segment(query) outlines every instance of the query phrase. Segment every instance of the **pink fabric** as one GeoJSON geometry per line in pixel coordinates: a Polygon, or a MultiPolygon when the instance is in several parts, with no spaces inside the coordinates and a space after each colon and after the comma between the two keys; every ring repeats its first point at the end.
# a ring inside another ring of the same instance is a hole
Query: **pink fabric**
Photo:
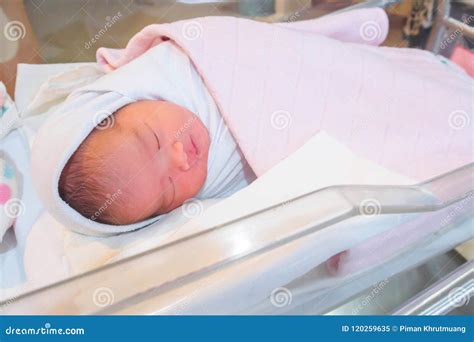
{"type": "Polygon", "coordinates": [[[463,48],[464,47],[457,46],[454,50],[451,56],[451,60],[455,63],[462,67],[468,74],[474,77],[474,52],[472,52],[463,48]]]}
{"type": "Polygon", "coordinates": [[[0,205],[2,205],[6,203],[11,197],[12,192],[10,188],[7,184],[0,184],[0,205]]]}
{"type": "MultiPolygon", "coordinates": [[[[97,60],[104,70],[111,71],[129,62],[164,40],[171,39],[189,55],[206,84],[249,164],[259,176],[300,147],[310,138],[322,130],[346,145],[355,153],[384,167],[417,180],[423,180],[472,162],[472,135],[468,125],[472,120],[473,98],[472,79],[467,75],[442,63],[437,57],[425,51],[395,48],[377,47],[385,38],[388,30],[388,21],[385,12],[379,9],[364,9],[304,22],[279,24],[269,24],[228,17],[208,17],[146,27],[132,38],[124,50],[116,50],[101,48],[97,51],[97,60]]],[[[349,250],[344,258],[338,258],[333,269],[355,270],[342,267],[341,260],[348,264],[353,254],[349,250]]],[[[404,245],[401,236],[394,244],[404,245]]]]}

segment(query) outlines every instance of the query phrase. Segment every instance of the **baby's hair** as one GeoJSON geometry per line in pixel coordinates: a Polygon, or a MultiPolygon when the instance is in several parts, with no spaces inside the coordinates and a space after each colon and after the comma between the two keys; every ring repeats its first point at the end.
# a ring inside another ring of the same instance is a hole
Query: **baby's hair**
{"type": "Polygon", "coordinates": [[[95,153],[90,146],[90,142],[98,132],[95,129],[74,153],[68,161],[62,171],[59,182],[59,193],[61,198],[71,207],[83,216],[100,223],[117,224],[117,219],[112,215],[110,206],[121,197],[121,189],[116,189],[107,194],[107,189],[114,189],[112,176],[104,165],[102,158],[95,153]]]}

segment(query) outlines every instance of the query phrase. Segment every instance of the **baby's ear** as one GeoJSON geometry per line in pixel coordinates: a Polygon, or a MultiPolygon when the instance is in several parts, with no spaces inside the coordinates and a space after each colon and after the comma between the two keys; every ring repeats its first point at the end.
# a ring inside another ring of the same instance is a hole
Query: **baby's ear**
{"type": "Polygon", "coordinates": [[[172,161],[176,167],[183,171],[187,171],[190,167],[188,161],[187,155],[185,151],[184,152],[184,147],[182,143],[178,141],[174,143],[173,142],[172,149],[173,153],[172,154],[172,161]]]}

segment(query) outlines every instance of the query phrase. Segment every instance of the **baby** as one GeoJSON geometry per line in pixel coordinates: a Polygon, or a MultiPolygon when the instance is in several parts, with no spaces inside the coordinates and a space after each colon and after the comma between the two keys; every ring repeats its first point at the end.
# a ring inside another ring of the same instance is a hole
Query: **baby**
{"type": "MultiPolygon", "coordinates": [[[[170,212],[192,198],[215,198],[228,196],[249,184],[256,178],[224,122],[214,100],[187,54],[178,46],[171,41],[165,41],[152,48],[135,60],[105,76],[86,89],[79,90],[78,97],[88,98],[114,92],[134,101],[115,111],[107,121],[113,124],[98,125],[82,142],[69,159],[60,174],[58,189],[60,197],[79,214],[93,221],[114,225],[129,225],[170,212]]],[[[71,103],[78,99],[71,95],[71,103]]],[[[82,103],[87,109],[88,100],[82,103]]],[[[101,107],[96,110],[107,110],[101,107]]]]}
{"type": "Polygon", "coordinates": [[[180,206],[183,202],[197,194],[206,181],[209,147],[209,132],[199,118],[187,109],[166,101],[151,100],[137,102],[127,105],[113,114],[113,125],[104,129],[96,128],[79,147],[66,165],[61,175],[59,189],[61,197],[73,208],[83,215],[100,222],[119,225],[133,223],[168,212],[180,206]],[[109,203],[100,215],[95,214],[105,203],[109,203]],[[118,193],[122,196],[111,196],[118,193]]]}
{"type": "Polygon", "coordinates": [[[124,68],[110,76],[131,79],[125,86],[135,90],[139,87],[146,86],[145,77],[151,77],[152,91],[161,96],[147,99],[138,99],[119,109],[93,130],[76,150],[63,169],[59,181],[59,194],[64,201],[83,216],[97,222],[118,225],[131,224],[167,213],[183,204],[187,200],[193,198],[216,198],[228,196],[249,184],[255,177],[223,120],[216,104],[187,55],[171,42],[164,42],[136,62],[140,65],[153,65],[154,70],[141,75],[137,84],[133,84],[133,73],[124,68]]]}

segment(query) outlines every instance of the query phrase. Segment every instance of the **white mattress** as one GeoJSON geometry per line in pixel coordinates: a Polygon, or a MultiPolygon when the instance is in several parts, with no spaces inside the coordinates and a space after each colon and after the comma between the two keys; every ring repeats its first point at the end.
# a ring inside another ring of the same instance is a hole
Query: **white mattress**
{"type": "MultiPolygon", "coordinates": [[[[36,117],[27,121],[27,125],[20,131],[15,131],[0,143],[0,150],[4,150],[13,156],[23,179],[23,198],[27,212],[18,219],[14,233],[10,231],[0,247],[0,261],[2,268],[0,283],[0,299],[7,299],[29,290],[55,282],[159,245],[204,228],[212,223],[258,209],[259,205],[265,206],[308,191],[308,181],[314,186],[343,182],[382,184],[386,183],[407,184],[410,180],[373,167],[362,161],[359,170],[354,166],[355,160],[350,161],[352,169],[360,172],[348,175],[344,167],[343,151],[325,136],[313,141],[313,150],[334,146],[333,160],[321,160],[321,166],[327,167],[326,180],[314,180],[310,170],[298,170],[297,182],[281,182],[281,176],[287,174],[303,162],[303,154],[294,157],[264,179],[259,179],[252,187],[217,205],[218,200],[204,202],[204,209],[215,206],[189,224],[178,208],[161,222],[137,232],[103,239],[87,237],[70,232],[42,210],[32,188],[28,163],[28,140],[34,136],[34,131],[44,118],[36,117]],[[251,194],[252,189],[257,190],[259,203],[243,200],[251,194]],[[338,169],[333,163],[342,163],[338,169]]],[[[140,304],[142,311],[152,313],[281,313],[281,308],[273,306],[269,298],[273,290],[282,286],[288,286],[294,294],[292,304],[284,307],[285,312],[302,306],[306,301],[324,295],[356,277],[359,284],[370,285],[388,276],[393,271],[409,268],[431,256],[451,248],[472,236],[469,222],[454,231],[449,230],[438,235],[436,240],[419,242],[415,259],[412,254],[403,253],[397,256],[398,263],[390,270],[384,268],[370,273],[366,272],[342,278],[333,277],[327,273],[323,263],[330,256],[343,250],[350,245],[335,242],[327,248],[318,236],[303,242],[297,241],[213,274],[200,280],[170,292],[165,296],[154,298],[140,304]],[[302,283],[297,280],[305,274],[312,274],[302,283]]],[[[18,71],[16,102],[21,112],[25,110],[42,82],[51,75],[76,65],[20,65],[18,71]]],[[[359,231],[351,237],[343,235],[345,240],[361,241],[396,224],[401,217],[394,217],[395,222],[391,224],[387,220],[361,223],[357,217],[343,224],[339,234],[353,234],[351,227],[359,227],[359,231]]],[[[352,286],[328,299],[319,309],[330,307],[343,297],[349,296],[358,290],[358,286],[352,286]]],[[[202,255],[206,255],[206,246],[202,246],[202,255]]]]}

